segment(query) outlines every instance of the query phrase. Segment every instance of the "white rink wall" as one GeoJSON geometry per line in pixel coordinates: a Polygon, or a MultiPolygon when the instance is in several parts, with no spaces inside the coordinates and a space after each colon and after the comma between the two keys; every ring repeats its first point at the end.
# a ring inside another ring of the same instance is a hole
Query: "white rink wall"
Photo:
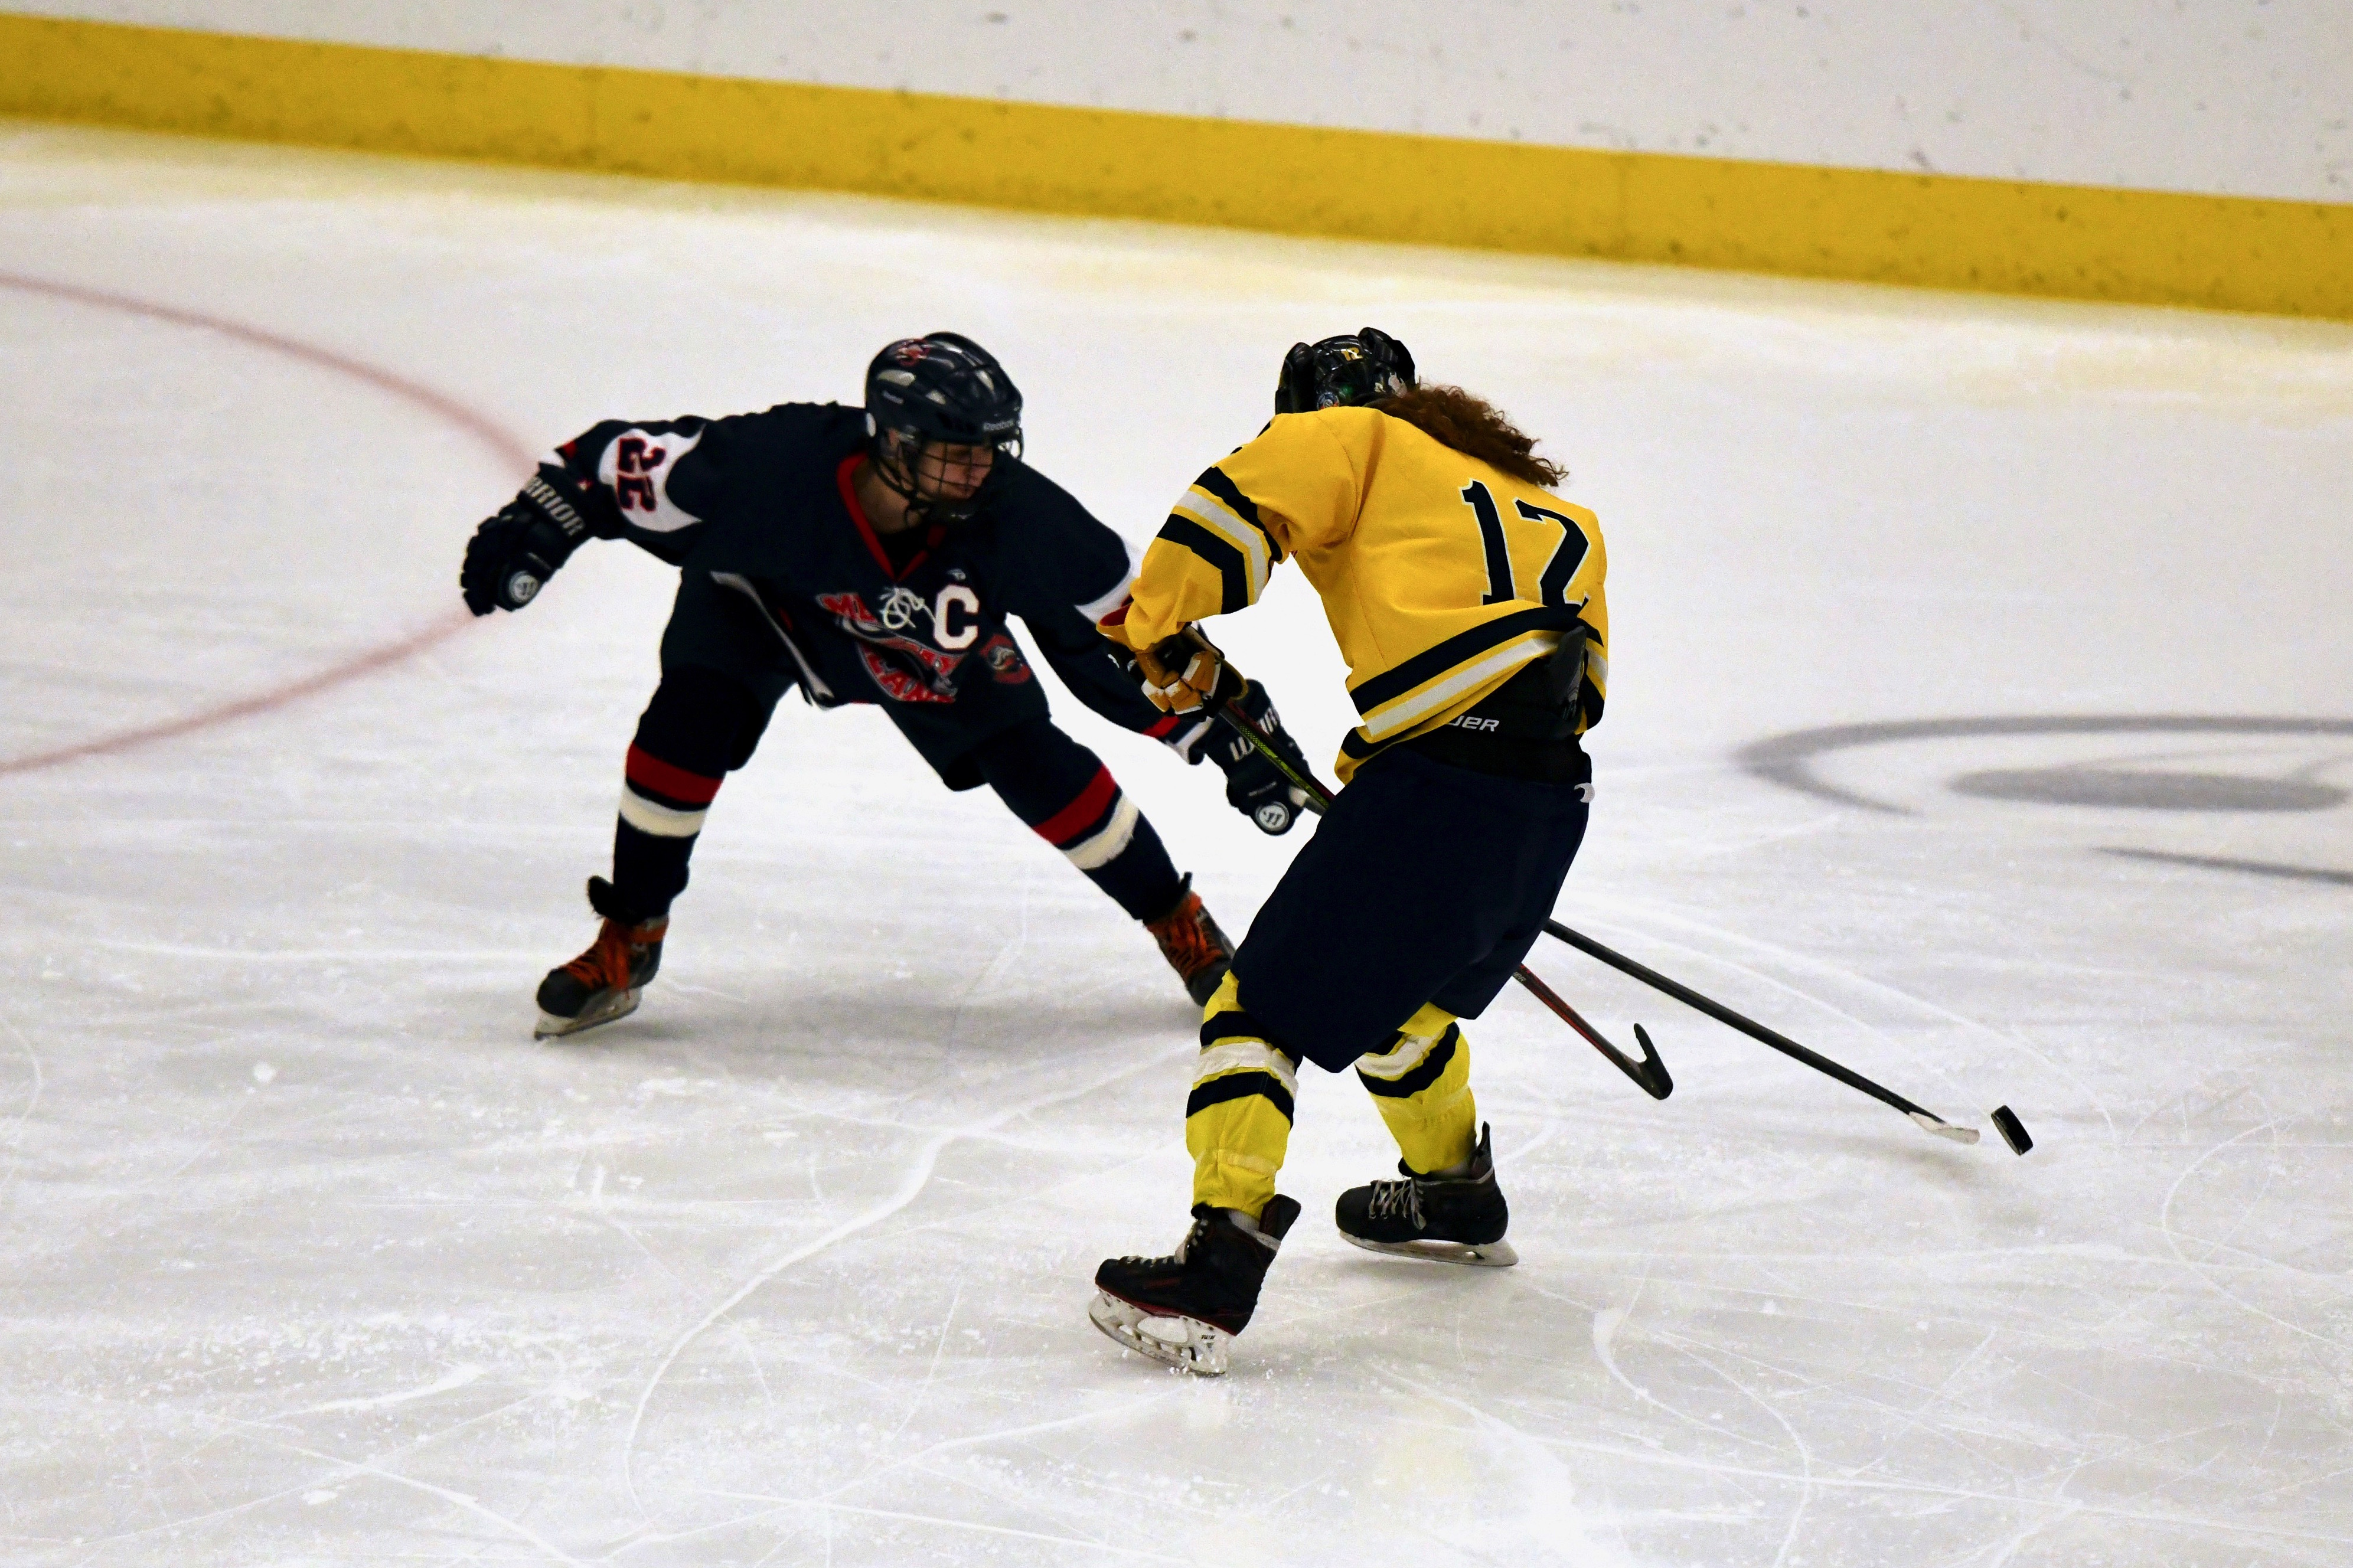
{"type": "Polygon", "coordinates": [[[1746,0],[1457,0],[1451,5],[1244,0],[896,0],[888,5],[729,4],[716,0],[71,0],[0,5],[6,12],[320,41],[1113,109],[1583,147],[2331,203],[2353,203],[2353,5],[2344,0],[1908,0],[1905,5],[1746,0]]]}

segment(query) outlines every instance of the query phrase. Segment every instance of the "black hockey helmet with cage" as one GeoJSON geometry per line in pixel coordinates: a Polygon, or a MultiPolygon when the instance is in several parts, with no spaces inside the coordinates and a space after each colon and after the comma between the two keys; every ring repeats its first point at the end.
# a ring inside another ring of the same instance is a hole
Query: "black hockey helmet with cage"
{"type": "Polygon", "coordinates": [[[883,480],[934,521],[952,521],[977,511],[1018,461],[1021,450],[1022,395],[994,356],[967,336],[945,331],[897,341],[884,347],[868,366],[864,399],[876,466],[883,480]],[[992,447],[990,476],[973,497],[954,500],[923,493],[916,474],[926,447],[992,447]]]}
{"type": "Polygon", "coordinates": [[[911,439],[966,446],[1018,447],[1023,397],[994,356],[970,339],[953,332],[935,332],[888,344],[871,363],[866,378],[866,409],[877,431],[889,430],[911,439]]]}
{"type": "Polygon", "coordinates": [[[1285,355],[1275,398],[1276,414],[1312,412],[1325,407],[1364,405],[1410,389],[1417,384],[1413,358],[1401,341],[1369,326],[1356,333],[1329,337],[1314,343],[1296,342],[1285,355]]]}

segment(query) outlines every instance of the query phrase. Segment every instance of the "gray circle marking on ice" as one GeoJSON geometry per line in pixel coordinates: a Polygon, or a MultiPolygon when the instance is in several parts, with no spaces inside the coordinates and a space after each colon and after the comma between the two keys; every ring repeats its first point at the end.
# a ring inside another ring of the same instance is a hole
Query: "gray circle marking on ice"
{"type": "MultiPolygon", "coordinates": [[[[1814,773],[1817,760],[1832,752],[1873,745],[1970,737],[2142,733],[2353,736],[2353,720],[2213,717],[2181,715],[2094,715],[1931,720],[1827,726],[1767,738],[1743,747],[1735,758],[1750,775],[1818,798],[1887,815],[1917,815],[1909,809],[1841,788],[1814,773]]],[[[1964,775],[1951,783],[1957,793],[2035,803],[2185,811],[2316,811],[2343,805],[2349,792],[2308,781],[2059,765],[2039,770],[1991,770],[1964,775]]],[[[2101,853],[2145,861],[2337,886],[2353,886],[2353,873],[2330,868],[2122,847],[2105,847],[2101,853]]]]}
{"type": "MultiPolygon", "coordinates": [[[[1880,801],[1830,783],[1814,771],[1818,760],[1833,752],[1883,744],[1973,737],[2167,733],[2353,736],[2353,720],[2169,715],[2092,715],[1948,719],[1836,725],[1795,731],[1750,743],[1736,753],[1736,761],[1752,776],[1833,803],[1893,815],[1915,815],[1907,807],[1880,801]]],[[[2322,786],[2268,780],[2116,771],[2111,776],[2128,777],[2150,791],[2167,787],[2165,781],[2201,781],[2246,789],[2251,799],[2259,789],[2326,791],[2336,798],[2302,805],[2168,805],[2159,808],[2196,810],[2316,810],[2343,802],[2346,794],[2322,786]]],[[[2106,770],[2057,769],[1968,775],[1968,779],[2024,779],[2067,773],[2090,774],[2106,770]]],[[[2052,784],[2048,794],[2001,794],[1995,797],[2060,802],[2063,784],[2052,784]]],[[[2063,804],[2151,805],[2147,800],[2065,798],[2063,804]]],[[[2179,799],[2197,793],[2192,784],[2175,784],[2179,799]]],[[[2220,801],[2219,788],[2204,795],[2208,801],[2220,801]]],[[[1997,794],[1989,787],[1963,793],[1997,794]]]]}
{"type": "Polygon", "coordinates": [[[2101,854],[2159,864],[2250,874],[2327,886],[2353,888],[2353,872],[2324,868],[2308,867],[2227,857],[2204,856],[2116,847],[2102,847],[2101,854]]]}
{"type": "Polygon", "coordinates": [[[2330,809],[2348,801],[2348,790],[2302,780],[2197,773],[2067,765],[2036,769],[1989,770],[1960,775],[1948,785],[1957,793],[1978,797],[2036,804],[2189,812],[2308,812],[2330,809]]]}

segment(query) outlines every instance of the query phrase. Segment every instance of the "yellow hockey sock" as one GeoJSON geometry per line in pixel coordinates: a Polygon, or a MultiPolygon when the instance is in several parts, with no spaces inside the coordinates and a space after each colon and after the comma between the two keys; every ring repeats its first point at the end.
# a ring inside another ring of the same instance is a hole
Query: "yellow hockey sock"
{"type": "Polygon", "coordinates": [[[1284,1158],[1293,1119],[1298,1059],[1268,1040],[1260,1026],[1241,1008],[1235,977],[1229,973],[1206,1006],[1200,1036],[1202,1047],[1187,1108],[1187,1147],[1196,1161],[1193,1202],[1240,1210],[1255,1218],[1274,1194],[1276,1174],[1284,1158]]]}
{"type": "Polygon", "coordinates": [[[1476,1141],[1477,1110],[1469,1081],[1469,1047],[1454,1016],[1433,1005],[1424,1005],[1403,1026],[1387,1051],[1360,1058],[1356,1065],[1361,1081],[1372,1095],[1409,1167],[1424,1174],[1452,1166],[1471,1157],[1476,1141]]]}

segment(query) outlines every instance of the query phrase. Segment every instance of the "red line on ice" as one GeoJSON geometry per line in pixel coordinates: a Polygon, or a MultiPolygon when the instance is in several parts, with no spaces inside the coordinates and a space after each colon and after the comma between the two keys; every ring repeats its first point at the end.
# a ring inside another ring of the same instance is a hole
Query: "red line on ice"
{"type": "MultiPolygon", "coordinates": [[[[474,437],[502,463],[526,469],[532,466],[532,447],[483,415],[435,390],[347,355],[263,329],[193,310],[60,282],[0,271],[0,287],[206,331],[349,377],[412,405],[474,437]]],[[[279,708],[403,661],[470,626],[472,616],[457,612],[437,619],[412,633],[274,689],[168,720],[31,755],[0,760],[0,775],[24,773],[120,752],[200,731],[279,708]]]]}

